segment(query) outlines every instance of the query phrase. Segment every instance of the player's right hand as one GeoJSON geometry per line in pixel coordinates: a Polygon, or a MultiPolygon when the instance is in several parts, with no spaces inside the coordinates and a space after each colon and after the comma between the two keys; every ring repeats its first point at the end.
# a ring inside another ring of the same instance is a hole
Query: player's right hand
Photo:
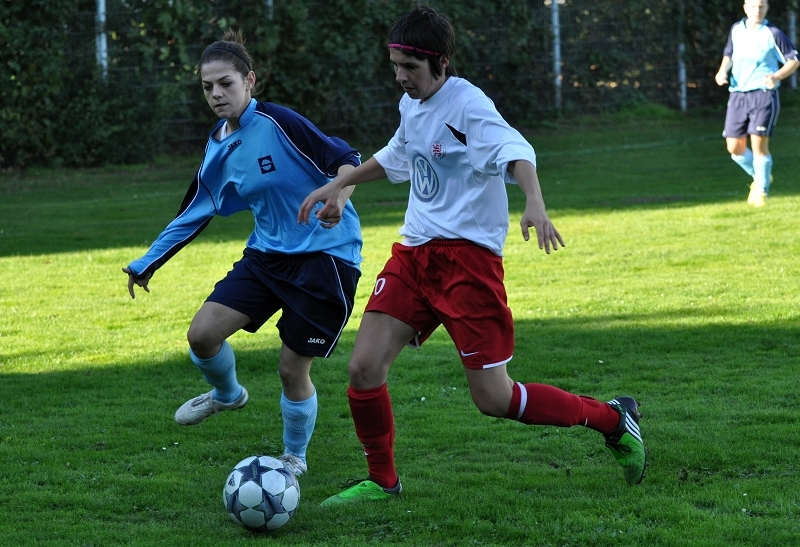
{"type": "Polygon", "coordinates": [[[149,281],[152,276],[151,275],[144,278],[137,279],[135,275],[132,270],[127,267],[121,269],[124,273],[128,274],[128,287],[129,293],[132,299],[135,299],[134,285],[138,285],[143,288],[146,292],[150,293],[148,286],[149,281]]]}
{"type": "Polygon", "coordinates": [[[311,213],[317,203],[322,202],[323,206],[315,211],[315,217],[325,222],[328,219],[341,218],[341,212],[338,203],[339,190],[333,182],[319,188],[307,196],[301,205],[298,213],[297,222],[308,224],[311,213]]]}
{"type": "Polygon", "coordinates": [[[719,72],[715,75],[715,79],[716,83],[720,86],[723,86],[729,83],[728,76],[726,72],[719,72]]]}

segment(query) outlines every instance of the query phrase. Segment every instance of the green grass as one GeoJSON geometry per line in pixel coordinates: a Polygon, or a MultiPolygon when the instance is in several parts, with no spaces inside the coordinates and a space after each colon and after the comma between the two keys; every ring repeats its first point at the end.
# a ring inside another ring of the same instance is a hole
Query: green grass
{"type": "Polygon", "coordinates": [[[509,297],[516,321],[517,350],[508,370],[516,380],[542,382],[603,399],[630,393],[642,402],[642,430],[652,462],[643,485],[630,487],[597,433],[581,428],[532,427],[480,415],[470,401],[461,366],[447,335],[438,331],[420,351],[403,350],[389,377],[397,424],[397,460],[406,493],[399,502],[324,510],[318,505],[347,478],[364,476],[365,465],[345,401],[346,365],[366,298],[401,223],[407,185],[376,184],[358,189],[353,199],[364,223],[365,261],[354,315],[333,358],[315,362],[312,372],[322,402],[297,516],[275,535],[259,538],[231,524],[221,505],[221,489],[230,467],[247,455],[282,449],[277,366],[279,343],[273,320],[258,333],[232,336],[239,376],[252,395],[248,406],[189,429],[177,426],[171,417],[180,403],[208,388],[186,356],[185,332],[193,314],[240,253],[253,222],[245,215],[219,220],[154,276],[149,293],[130,300],[120,268],[141,254],[176,211],[198,160],[169,159],[151,165],[74,171],[52,170],[0,175],[0,462],[0,544],[17,546],[206,545],[568,545],[793,545],[800,539],[800,435],[796,381],[800,352],[797,211],[800,207],[800,108],[785,108],[772,143],[776,178],[768,207],[757,210],[745,204],[749,180],[724,152],[720,119],[655,115],[643,121],[625,114],[556,125],[529,135],[539,155],[539,172],[550,214],[568,246],[549,256],[521,238],[517,224],[523,203],[518,189],[510,187],[512,220],[505,261],[509,297]]]}

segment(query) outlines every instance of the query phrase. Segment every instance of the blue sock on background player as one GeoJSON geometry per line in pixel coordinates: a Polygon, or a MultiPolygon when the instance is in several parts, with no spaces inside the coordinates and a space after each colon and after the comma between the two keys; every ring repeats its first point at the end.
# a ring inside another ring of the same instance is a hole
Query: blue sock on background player
{"type": "Polygon", "coordinates": [[[750,148],[746,148],[744,154],[740,155],[731,154],[731,158],[746,172],[752,177],[755,177],[754,164],[754,156],[750,148]]]}
{"type": "Polygon", "coordinates": [[[283,433],[283,439],[285,447],[285,451],[302,459],[306,463],[306,451],[314,430],[317,414],[317,397],[316,389],[311,397],[303,401],[290,401],[282,392],[280,402],[284,426],[283,433]]]}
{"type": "Polygon", "coordinates": [[[754,178],[757,186],[763,189],[764,193],[768,193],[770,184],[771,174],[773,161],[771,155],[765,156],[755,156],[753,159],[753,165],[755,173],[754,178]]]}
{"type": "Polygon", "coordinates": [[[216,400],[223,403],[230,403],[237,400],[241,396],[243,389],[237,380],[235,366],[235,357],[232,348],[228,342],[224,341],[220,350],[217,355],[208,359],[202,359],[197,357],[190,348],[189,352],[191,360],[203,374],[207,382],[215,388],[212,396],[216,400]]]}

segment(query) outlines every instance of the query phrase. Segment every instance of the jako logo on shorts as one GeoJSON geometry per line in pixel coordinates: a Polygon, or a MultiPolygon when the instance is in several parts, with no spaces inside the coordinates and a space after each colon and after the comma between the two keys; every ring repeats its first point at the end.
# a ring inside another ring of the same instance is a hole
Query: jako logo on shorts
{"type": "Polygon", "coordinates": [[[413,177],[411,183],[413,193],[420,201],[427,202],[431,201],[439,192],[440,185],[436,173],[431,165],[425,157],[419,154],[415,154],[413,158],[413,177]]]}

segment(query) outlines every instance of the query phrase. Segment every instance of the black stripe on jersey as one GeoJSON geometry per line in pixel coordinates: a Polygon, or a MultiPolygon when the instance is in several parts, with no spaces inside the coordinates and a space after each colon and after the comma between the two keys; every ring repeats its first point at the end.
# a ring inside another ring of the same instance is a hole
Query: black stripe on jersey
{"type": "MultiPolygon", "coordinates": [[[[213,217],[207,220],[194,232],[188,237],[166,251],[167,252],[156,259],[138,276],[135,278],[142,279],[152,275],[169,260],[183,248],[199,235],[208,225],[211,221],[213,217]]],[[[184,197],[178,212],[176,218],[180,216],[188,207],[200,191],[201,184],[199,178],[199,171],[197,172],[184,197]]]]}
{"type": "Polygon", "coordinates": [[[286,107],[266,102],[259,102],[256,106],[255,113],[270,119],[284,135],[297,152],[310,162],[319,172],[329,177],[337,176],[339,168],[346,164],[356,167],[360,165],[360,156],[357,150],[351,147],[343,140],[337,137],[328,136],[301,115],[286,107]]]}
{"type": "Polygon", "coordinates": [[[456,139],[460,141],[463,145],[467,145],[466,135],[463,133],[459,131],[450,125],[446,123],[445,125],[446,125],[456,139]]]}

